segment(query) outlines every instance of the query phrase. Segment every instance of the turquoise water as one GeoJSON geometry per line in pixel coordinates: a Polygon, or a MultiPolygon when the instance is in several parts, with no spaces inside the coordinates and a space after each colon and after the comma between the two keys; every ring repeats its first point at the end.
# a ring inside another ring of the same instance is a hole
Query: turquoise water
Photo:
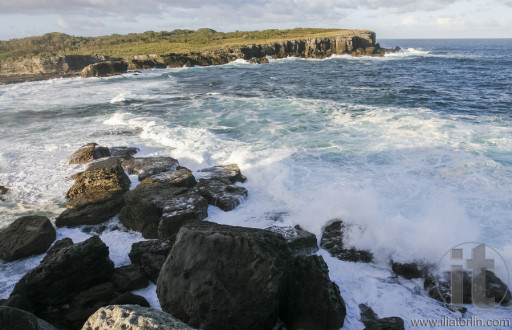
{"type": "MultiPolygon", "coordinates": [[[[224,66],[153,70],[102,79],[64,79],[0,86],[0,184],[13,189],[7,201],[0,203],[0,226],[6,225],[22,214],[42,213],[54,218],[63,210],[65,193],[72,182],[66,178],[82,167],[65,165],[66,158],[83,143],[94,142],[107,146],[127,145],[141,148],[140,156],[171,155],[192,170],[218,164],[237,162],[248,179],[249,197],[242,206],[228,213],[210,207],[208,221],[263,228],[277,221],[284,225],[298,224],[318,235],[327,221],[337,217],[357,225],[347,239],[353,246],[373,250],[377,260],[370,266],[338,261],[321,252],[329,265],[332,278],[339,284],[349,309],[347,328],[360,329],[357,304],[368,303],[382,316],[398,315],[405,319],[451,315],[436,302],[426,297],[421,283],[392,277],[388,259],[407,261],[420,259],[435,262],[452,246],[469,241],[481,241],[497,249],[507,262],[512,265],[512,120],[512,40],[385,40],[380,43],[386,47],[402,46],[404,52],[382,58],[355,58],[338,56],[323,60],[283,59],[262,66],[238,61],[224,66]]],[[[15,280],[39,261],[31,259],[13,264],[0,264],[0,298],[8,296],[15,280]]],[[[118,265],[129,262],[126,255],[132,242],[141,238],[137,234],[108,232],[104,236],[118,265]]],[[[62,231],[58,235],[84,239],[88,236],[78,229],[62,231]]],[[[510,315],[511,309],[502,307],[490,313],[492,317],[510,315]]],[[[505,269],[498,269],[499,276],[506,277],[505,269]]]]}

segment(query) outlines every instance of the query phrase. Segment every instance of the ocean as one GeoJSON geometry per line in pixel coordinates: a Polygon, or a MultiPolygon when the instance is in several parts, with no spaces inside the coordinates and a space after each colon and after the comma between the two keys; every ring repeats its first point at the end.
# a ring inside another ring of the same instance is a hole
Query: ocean
{"type": "MultiPolygon", "coordinates": [[[[406,328],[412,328],[411,320],[453,318],[458,316],[427,296],[421,279],[409,280],[394,275],[389,264],[390,259],[402,262],[421,261],[436,264],[451,247],[467,242],[482,242],[495,249],[505,263],[496,261],[496,272],[506,284],[509,280],[508,267],[512,266],[512,54],[512,39],[459,39],[455,40],[379,40],[383,47],[403,47],[401,52],[380,57],[335,56],[321,60],[292,58],[273,60],[263,66],[239,60],[220,66],[149,70],[106,78],[67,78],[0,86],[0,184],[11,189],[5,201],[0,201],[0,228],[27,214],[47,215],[53,221],[65,208],[65,194],[72,184],[71,175],[85,168],[81,165],[67,165],[66,158],[85,143],[95,142],[103,146],[132,146],[140,149],[138,156],[171,156],[193,171],[213,165],[237,163],[248,180],[245,185],[250,194],[242,205],[229,212],[210,206],[207,220],[224,224],[263,228],[273,225],[298,225],[320,237],[324,225],[335,218],[353,225],[346,239],[349,245],[374,252],[375,262],[368,264],[341,261],[320,250],[329,267],[331,279],[338,284],[347,306],[346,329],[361,329],[358,304],[369,304],[380,317],[397,316],[404,318],[406,328]]],[[[143,239],[139,233],[113,229],[119,221],[114,217],[100,237],[109,245],[111,257],[117,266],[129,264],[128,254],[132,243],[143,239]]],[[[8,297],[16,282],[43,258],[38,256],[10,263],[0,262],[0,299],[8,297]]],[[[512,306],[500,306],[482,315],[475,307],[468,305],[467,318],[476,315],[486,320],[512,318],[512,306]]],[[[70,237],[77,243],[94,234],[75,227],[57,230],[58,238],[70,237]]],[[[141,291],[155,308],[159,308],[153,285],[141,291]]]]}

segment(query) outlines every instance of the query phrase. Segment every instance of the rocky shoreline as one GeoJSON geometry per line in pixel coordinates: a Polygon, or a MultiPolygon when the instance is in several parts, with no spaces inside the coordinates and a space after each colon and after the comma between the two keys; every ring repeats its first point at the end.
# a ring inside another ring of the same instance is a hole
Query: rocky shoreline
{"type": "Polygon", "coordinates": [[[389,49],[381,48],[377,42],[375,32],[359,32],[351,36],[297,39],[273,43],[247,45],[202,52],[179,54],[175,53],[131,56],[122,58],[118,58],[99,55],[62,55],[46,57],[39,57],[3,63],[0,67],[0,84],[4,84],[75,76],[90,77],[104,77],[123,73],[129,70],[138,70],[154,68],[180,67],[222,65],[240,59],[256,63],[268,63],[268,56],[275,59],[290,57],[313,58],[325,58],[333,55],[368,56],[383,56],[387,53],[396,52],[401,48],[389,49]]]}
{"type": "MultiPolygon", "coordinates": [[[[87,164],[87,169],[73,176],[74,182],[66,195],[67,208],[56,220],[57,231],[62,227],[91,226],[101,233],[101,224],[117,214],[122,226],[140,232],[147,240],[133,243],[129,256],[132,264],[116,268],[109,256],[109,248],[97,235],[77,244],[67,237],[56,241],[56,231],[48,218],[40,216],[24,217],[16,220],[8,227],[0,230],[0,258],[7,262],[47,252],[39,265],[27,273],[16,285],[9,298],[0,302],[0,323],[8,328],[23,324],[23,329],[104,329],[113,328],[144,329],[151,328],[184,329],[338,329],[343,326],[347,310],[338,285],[330,280],[328,267],[322,256],[316,254],[320,247],[339,260],[372,263],[373,253],[344,246],[344,232],[350,227],[339,219],[327,221],[318,245],[317,237],[299,227],[274,226],[262,229],[222,225],[203,220],[208,216],[208,205],[214,205],[228,213],[250,196],[243,184],[247,179],[236,164],[220,165],[200,170],[196,176],[172,157],[136,157],[137,148],[118,147],[106,148],[91,142],[77,150],[69,159],[69,164],[87,164]],[[163,311],[151,309],[147,300],[131,292],[146,287],[150,281],[156,284],[158,298],[163,311]],[[131,191],[129,175],[137,175],[138,184],[131,191]]],[[[450,295],[448,284],[449,272],[442,278],[433,278],[433,266],[417,262],[401,263],[390,261],[391,272],[406,279],[421,278],[427,294],[449,309],[450,295]]],[[[404,321],[398,317],[379,317],[368,305],[360,304],[360,319],[367,329],[404,329],[404,321]]],[[[486,295],[505,305],[512,299],[507,286],[491,272],[487,271],[486,295]]],[[[465,274],[463,281],[465,299],[471,299],[471,278],[465,274]]]]}

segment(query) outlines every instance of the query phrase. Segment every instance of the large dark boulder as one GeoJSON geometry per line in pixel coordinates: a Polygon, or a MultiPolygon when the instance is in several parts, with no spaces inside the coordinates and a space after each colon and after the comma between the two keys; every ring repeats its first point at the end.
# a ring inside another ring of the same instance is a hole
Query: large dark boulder
{"type": "Polygon", "coordinates": [[[176,170],[163,172],[156,174],[150,176],[142,180],[141,184],[146,185],[152,185],[157,183],[161,183],[177,187],[186,187],[190,188],[196,186],[197,182],[191,171],[184,167],[178,166],[176,170]]]}
{"type": "Polygon", "coordinates": [[[287,329],[330,330],[334,330],[343,327],[346,310],[344,301],[340,295],[339,287],[330,280],[328,273],[328,267],[321,256],[314,255],[310,256],[298,256],[293,259],[287,274],[286,291],[280,310],[280,318],[286,325],[287,329]]]}
{"type": "Polygon", "coordinates": [[[25,311],[18,309],[10,307],[0,306],[0,328],[7,330],[57,330],[55,327],[31,314],[25,311]]]}
{"type": "Polygon", "coordinates": [[[169,238],[176,234],[183,225],[188,222],[201,220],[207,217],[208,202],[201,196],[193,193],[185,187],[176,187],[172,185],[164,183],[156,183],[148,184],[141,182],[135,189],[126,193],[124,197],[125,205],[119,214],[119,218],[123,225],[130,229],[138,231],[146,238],[169,238]]]}
{"type": "Polygon", "coordinates": [[[156,283],[160,272],[174,243],[175,239],[171,238],[172,239],[160,240],[153,240],[137,242],[133,244],[129,255],[129,257],[132,263],[139,265],[146,275],[148,279],[155,283],[156,283]]]}
{"type": "Polygon", "coordinates": [[[313,234],[304,230],[298,225],[294,227],[284,226],[278,226],[274,225],[265,229],[282,235],[288,243],[289,247],[294,255],[309,255],[314,253],[319,250],[316,236],[313,234]]]}
{"type": "Polygon", "coordinates": [[[10,189],[3,186],[0,185],[0,195],[4,195],[8,193],[9,190],[10,189]]]}
{"type": "Polygon", "coordinates": [[[144,307],[150,307],[150,305],[148,301],[143,297],[142,296],[136,295],[130,292],[126,292],[116,297],[109,302],[108,305],[136,305],[144,307]]]}
{"type": "Polygon", "coordinates": [[[49,219],[43,216],[25,216],[16,220],[5,229],[0,232],[0,259],[7,261],[11,261],[46,252],[56,238],[56,232],[49,219]]]}
{"type": "Polygon", "coordinates": [[[118,213],[123,204],[123,194],[130,189],[130,181],[123,169],[120,162],[117,158],[112,157],[92,164],[79,176],[66,195],[68,201],[67,208],[56,220],[56,224],[59,228],[63,226],[72,227],[83,225],[91,225],[100,223],[107,220],[118,213]]]}
{"type": "Polygon", "coordinates": [[[152,329],[177,330],[193,330],[193,328],[176,319],[171,315],[167,313],[150,308],[132,305],[111,305],[100,309],[90,317],[84,325],[82,330],[113,329],[141,330],[152,329]]]}
{"type": "Polygon", "coordinates": [[[136,154],[139,150],[140,149],[133,147],[126,147],[123,146],[119,147],[113,147],[109,148],[110,155],[113,157],[117,157],[124,161],[131,159],[135,153],[136,154]]]}
{"type": "Polygon", "coordinates": [[[175,171],[179,165],[178,161],[171,157],[148,157],[146,158],[132,158],[128,160],[123,162],[123,167],[131,174],[138,174],[138,179],[141,181],[146,178],[152,175],[158,174],[164,172],[175,171]]]}
{"type": "Polygon", "coordinates": [[[69,164],[84,164],[96,159],[98,159],[111,156],[108,148],[100,146],[95,143],[88,143],[80,148],[71,155],[69,160],[69,164]]]}
{"type": "Polygon", "coordinates": [[[148,282],[147,277],[145,273],[139,265],[135,264],[130,264],[132,265],[123,266],[115,269],[113,279],[114,287],[116,291],[122,293],[139,289],[147,287],[149,283],[148,282]]]}
{"type": "Polygon", "coordinates": [[[365,326],[365,330],[377,330],[381,329],[394,330],[401,330],[405,329],[404,324],[404,320],[399,317],[394,317],[378,318],[378,316],[369,306],[362,304],[359,305],[360,311],[361,321],[365,326]]]}
{"type": "Polygon", "coordinates": [[[27,298],[33,305],[35,314],[39,315],[51,306],[58,306],[71,303],[72,299],[83,291],[102,283],[109,282],[112,278],[115,266],[109,257],[108,247],[95,235],[84,242],[51,250],[45,257],[38,266],[26,274],[16,285],[10,297],[17,295],[27,298]]]}
{"type": "Polygon", "coordinates": [[[402,263],[396,262],[392,260],[391,263],[392,270],[394,273],[407,279],[419,278],[423,278],[427,276],[432,267],[433,266],[420,262],[402,263]]]}
{"type": "Polygon", "coordinates": [[[235,164],[229,164],[227,165],[221,165],[203,169],[199,170],[203,175],[203,178],[208,179],[217,179],[226,180],[231,183],[240,182],[246,182],[246,177],[242,175],[239,167],[235,164]]]}
{"type": "Polygon", "coordinates": [[[287,268],[291,255],[286,242],[281,235],[264,230],[220,225],[207,222],[194,222],[184,226],[177,235],[175,243],[163,267],[157,282],[157,294],[163,310],[194,327],[204,329],[271,329],[277,321],[280,301],[287,268]]]}
{"type": "Polygon", "coordinates": [[[104,77],[121,74],[127,71],[128,66],[125,62],[121,61],[107,61],[103,62],[95,63],[89,65],[83,69],[79,74],[83,77],[104,77]]]}
{"type": "Polygon", "coordinates": [[[200,179],[196,188],[198,193],[205,198],[208,202],[210,204],[218,207],[224,211],[229,211],[240,205],[243,199],[247,197],[248,193],[246,188],[234,185],[225,180],[213,178],[211,179],[200,179]]]}
{"type": "Polygon", "coordinates": [[[336,221],[325,227],[324,231],[321,238],[320,247],[328,251],[330,255],[344,261],[361,262],[368,263],[372,261],[373,255],[370,251],[358,250],[354,248],[347,248],[344,244],[344,230],[346,226],[342,221],[336,221]]]}

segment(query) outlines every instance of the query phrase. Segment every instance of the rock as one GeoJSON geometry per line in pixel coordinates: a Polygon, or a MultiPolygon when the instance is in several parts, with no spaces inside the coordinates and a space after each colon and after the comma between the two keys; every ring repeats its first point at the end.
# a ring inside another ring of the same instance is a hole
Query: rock
{"type": "Polygon", "coordinates": [[[212,205],[217,206],[224,211],[230,211],[240,204],[243,199],[247,197],[248,193],[246,188],[227,183],[225,182],[227,181],[214,178],[212,179],[200,179],[196,188],[198,193],[202,196],[212,205]]]}
{"type": "Polygon", "coordinates": [[[206,179],[220,179],[229,181],[229,183],[242,182],[246,182],[246,177],[242,175],[238,165],[234,164],[230,164],[228,165],[224,165],[216,166],[199,170],[201,172],[205,174],[204,177],[206,179]]]}
{"type": "Polygon", "coordinates": [[[294,227],[272,226],[265,229],[280,234],[284,237],[287,242],[289,247],[294,255],[309,255],[315,253],[318,249],[317,239],[315,235],[302,229],[299,225],[294,227]]]}
{"type": "Polygon", "coordinates": [[[154,240],[138,242],[133,244],[129,256],[132,263],[139,265],[153,283],[156,283],[162,267],[174,243],[174,239],[169,239],[165,240],[154,240]]]}
{"type": "Polygon", "coordinates": [[[0,305],[15,308],[29,312],[33,313],[34,307],[32,303],[27,297],[19,295],[11,295],[8,299],[4,300],[0,305]]]}
{"type": "Polygon", "coordinates": [[[130,181],[123,169],[120,162],[117,158],[109,158],[97,162],[90,165],[77,179],[66,195],[66,197],[69,201],[66,209],[56,220],[56,224],[59,228],[63,226],[72,227],[83,225],[91,225],[100,223],[107,220],[116,214],[122,206],[124,193],[129,190],[130,185],[130,181]]]}
{"type": "Polygon", "coordinates": [[[122,61],[107,61],[91,64],[86,67],[80,72],[80,76],[85,77],[103,77],[121,74],[127,71],[128,65],[122,61]]]}
{"type": "Polygon", "coordinates": [[[24,216],[16,220],[0,233],[0,259],[7,261],[12,261],[39,254],[44,253],[56,239],[56,232],[49,219],[43,216],[24,216]]]}
{"type": "Polygon", "coordinates": [[[4,195],[8,193],[9,190],[10,189],[3,186],[0,186],[0,195],[4,195]]]}
{"type": "Polygon", "coordinates": [[[202,197],[196,194],[189,192],[187,188],[179,187],[175,187],[167,184],[159,183],[148,185],[140,183],[134,190],[127,192],[124,197],[125,205],[119,214],[119,218],[123,225],[130,229],[141,232],[144,238],[167,238],[176,234],[184,223],[201,220],[207,217],[207,211],[208,205],[206,200],[202,197]]]}
{"type": "Polygon", "coordinates": [[[58,306],[71,303],[72,299],[80,293],[94,286],[111,280],[114,269],[113,263],[108,256],[108,248],[98,237],[94,236],[83,242],[55,250],[46,256],[37,267],[27,273],[15,286],[11,296],[18,295],[25,297],[33,304],[36,316],[50,306],[58,306]]]}
{"type": "Polygon", "coordinates": [[[365,329],[370,330],[382,329],[397,330],[401,330],[405,329],[404,326],[404,320],[399,317],[388,317],[379,319],[377,315],[369,306],[362,304],[359,305],[360,310],[361,322],[365,325],[365,329]]]}
{"type": "Polygon", "coordinates": [[[406,263],[399,263],[392,260],[391,263],[392,271],[396,274],[401,276],[407,279],[419,278],[423,278],[428,275],[429,271],[431,267],[430,266],[420,262],[406,263]]]}
{"type": "Polygon", "coordinates": [[[192,328],[171,316],[170,314],[150,308],[131,305],[111,305],[100,309],[90,317],[84,325],[82,330],[113,329],[138,330],[154,329],[171,330],[194,330],[192,328]]]}
{"type": "Polygon", "coordinates": [[[288,329],[333,329],[339,329],[343,326],[346,313],[346,308],[338,287],[334,282],[331,282],[328,273],[328,267],[321,256],[313,255],[311,256],[298,256],[294,258],[287,275],[287,287],[285,297],[281,306],[280,313],[280,317],[288,329]]]}
{"type": "Polygon", "coordinates": [[[361,250],[357,250],[354,248],[348,248],[348,249],[344,247],[343,239],[345,224],[341,221],[335,221],[329,225],[325,228],[321,238],[320,247],[328,251],[332,256],[345,261],[359,262],[363,262],[368,263],[372,261],[373,257],[372,253],[368,251],[361,250]]]}
{"type": "Polygon", "coordinates": [[[99,305],[103,306],[108,304],[108,303],[112,298],[114,294],[114,284],[110,282],[106,282],[101,284],[94,286],[83,291],[73,298],[72,302],[72,306],[76,309],[81,309],[98,306],[99,305]]]}
{"type": "Polygon", "coordinates": [[[113,157],[117,157],[124,161],[131,159],[133,155],[137,153],[140,149],[133,147],[111,147],[109,150],[111,156],[113,157]]]}
{"type": "Polygon", "coordinates": [[[178,187],[186,187],[190,188],[196,186],[197,182],[191,171],[183,167],[179,166],[175,171],[162,172],[158,174],[152,175],[142,180],[141,184],[148,185],[153,185],[157,183],[162,183],[178,187]]]}
{"type": "Polygon", "coordinates": [[[291,257],[286,242],[281,235],[266,230],[228,226],[205,222],[196,222],[185,225],[178,234],[174,245],[162,269],[157,282],[157,293],[162,309],[194,327],[204,329],[271,329],[277,321],[279,304],[287,265],[291,257]]]}
{"type": "Polygon", "coordinates": [[[150,157],[146,158],[132,158],[126,161],[122,164],[125,169],[131,174],[138,174],[139,182],[146,178],[152,175],[158,174],[164,172],[175,171],[179,165],[178,161],[176,159],[169,157],[150,157]]]}
{"type": "Polygon", "coordinates": [[[147,287],[149,283],[144,272],[140,266],[136,264],[131,264],[131,265],[119,267],[114,270],[114,274],[113,281],[116,291],[122,293],[139,289],[147,287]]]}
{"type": "Polygon", "coordinates": [[[75,243],[69,238],[63,238],[63,239],[56,241],[54,245],[47,251],[47,255],[55,253],[63,248],[68,247],[73,245],[75,243]]]}
{"type": "MultiPolygon", "coordinates": [[[[451,303],[451,272],[443,272],[438,278],[431,276],[427,276],[424,282],[424,288],[427,290],[430,297],[442,302],[451,303]]],[[[486,270],[486,281],[485,294],[487,298],[494,298],[496,304],[507,305],[511,299],[511,294],[509,289],[506,284],[501,281],[492,271],[486,270]]],[[[463,286],[463,304],[469,304],[473,303],[472,298],[472,278],[469,272],[464,271],[462,280],[463,286]]]]}
{"type": "Polygon", "coordinates": [[[88,143],[76,151],[71,155],[69,160],[69,164],[84,164],[96,159],[104,158],[105,157],[109,157],[110,155],[109,149],[105,147],[102,147],[95,143],[88,143]]]}
{"type": "Polygon", "coordinates": [[[143,297],[142,296],[136,295],[130,292],[126,292],[116,297],[109,302],[109,305],[136,305],[144,307],[150,307],[150,305],[148,301],[143,297]]]}
{"type": "Polygon", "coordinates": [[[0,325],[2,329],[11,330],[57,330],[55,327],[27,312],[22,310],[10,307],[0,306],[0,325]]]}

